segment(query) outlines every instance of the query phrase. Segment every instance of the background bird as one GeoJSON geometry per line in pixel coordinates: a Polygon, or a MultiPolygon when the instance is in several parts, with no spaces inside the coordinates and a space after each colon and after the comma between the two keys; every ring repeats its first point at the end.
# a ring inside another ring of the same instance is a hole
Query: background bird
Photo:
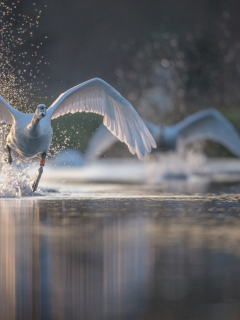
{"type": "MultiPolygon", "coordinates": [[[[144,119],[143,120],[149,130],[157,143],[157,151],[162,151],[175,150],[179,147],[180,140],[183,147],[190,143],[200,140],[210,140],[219,143],[225,147],[236,156],[240,158],[240,136],[237,130],[220,112],[215,109],[205,109],[207,110],[200,111],[193,114],[176,124],[168,126],[156,125],[144,119]]],[[[98,157],[114,144],[117,140],[105,126],[101,125],[100,126],[93,135],[89,142],[86,152],[86,159],[93,160],[98,157]]]]}
{"type": "Polygon", "coordinates": [[[99,114],[103,116],[103,122],[110,132],[127,145],[131,153],[136,154],[142,160],[146,153],[150,152],[152,147],[156,147],[156,144],[151,134],[142,120],[136,111],[128,101],[124,98],[112,87],[101,79],[95,78],[79,85],[71,89],[60,95],[58,99],[46,110],[46,106],[42,104],[38,105],[35,113],[27,114],[20,112],[11,106],[0,96],[0,121],[12,124],[11,129],[6,141],[7,145],[8,155],[6,162],[12,164],[11,148],[24,157],[31,157],[41,152],[41,159],[38,174],[32,187],[32,191],[36,191],[45,163],[46,154],[51,144],[53,132],[51,125],[51,120],[68,113],[83,112],[91,112],[99,114]]]}

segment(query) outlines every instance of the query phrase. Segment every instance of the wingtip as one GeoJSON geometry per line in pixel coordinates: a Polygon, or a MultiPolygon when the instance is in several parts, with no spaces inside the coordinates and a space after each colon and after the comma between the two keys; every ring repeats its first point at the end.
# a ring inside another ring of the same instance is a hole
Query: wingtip
{"type": "Polygon", "coordinates": [[[151,143],[152,148],[157,148],[157,145],[154,139],[153,140],[152,145],[151,143]]]}
{"type": "Polygon", "coordinates": [[[138,150],[136,150],[136,154],[138,158],[138,159],[142,161],[145,155],[144,153],[144,155],[138,150]]]}

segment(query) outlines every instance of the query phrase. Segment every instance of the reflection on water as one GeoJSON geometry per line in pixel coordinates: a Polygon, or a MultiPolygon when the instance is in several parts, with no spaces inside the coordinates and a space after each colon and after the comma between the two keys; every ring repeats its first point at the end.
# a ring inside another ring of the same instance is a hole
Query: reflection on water
{"type": "Polygon", "coordinates": [[[166,199],[82,199],[48,200],[44,199],[2,200],[0,204],[0,319],[55,319],[227,319],[240,319],[240,221],[239,196],[228,195],[228,200],[214,197],[166,199]]]}

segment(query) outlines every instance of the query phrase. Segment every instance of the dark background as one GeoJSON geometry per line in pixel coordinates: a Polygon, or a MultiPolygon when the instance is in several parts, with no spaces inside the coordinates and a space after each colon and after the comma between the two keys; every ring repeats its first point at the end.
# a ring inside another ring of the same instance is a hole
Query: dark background
{"type": "MultiPolygon", "coordinates": [[[[238,127],[240,122],[239,106],[240,102],[239,86],[240,82],[240,39],[239,35],[240,25],[240,2],[236,0],[232,1],[214,0],[181,1],[173,0],[123,0],[119,1],[101,0],[76,1],[51,0],[46,2],[40,1],[31,2],[27,1],[4,1],[13,10],[3,17],[3,22],[10,21],[12,13],[16,15],[11,27],[17,39],[16,30],[25,23],[26,32],[21,33],[22,44],[14,47],[10,43],[10,49],[17,57],[16,61],[11,61],[17,74],[21,68],[21,75],[32,84],[26,88],[29,95],[34,94],[33,99],[30,103],[30,109],[34,107],[36,100],[44,102],[48,105],[62,92],[82,82],[94,77],[99,77],[108,82],[123,94],[134,106],[142,116],[154,122],[168,124],[181,120],[190,113],[209,107],[216,107],[238,127]],[[155,91],[162,88],[171,101],[171,107],[165,109],[152,101],[152,87],[155,91]],[[26,22],[25,16],[29,17],[28,22],[32,19],[33,26],[26,22]],[[160,65],[160,75],[155,72],[160,65]],[[166,66],[162,61],[168,61],[166,66]],[[22,56],[22,51],[27,53],[22,56]]],[[[78,144],[75,138],[71,139],[71,144],[83,149],[90,134],[101,120],[92,115],[87,121],[92,120],[92,125],[88,125],[86,137],[82,134],[83,148],[78,144]]],[[[75,128],[71,133],[70,126],[75,120],[75,127],[79,122],[86,123],[85,115],[79,115],[73,119],[69,116],[66,127],[70,135],[75,136],[75,128]]]]}
{"type": "MultiPolygon", "coordinates": [[[[121,45],[127,43],[132,39],[136,41],[149,41],[154,33],[163,33],[167,32],[175,34],[181,38],[181,43],[190,34],[201,49],[200,55],[204,55],[208,59],[212,59],[211,63],[216,63],[220,55],[219,41],[224,40],[229,45],[239,41],[240,19],[240,2],[236,0],[232,1],[214,0],[197,0],[193,1],[187,0],[153,0],[149,1],[139,0],[129,0],[114,1],[108,0],[86,0],[76,1],[51,0],[46,2],[47,8],[42,1],[36,1],[35,8],[42,10],[41,17],[39,21],[39,28],[34,30],[34,39],[29,40],[35,43],[44,42],[42,49],[46,61],[50,63],[47,71],[51,78],[51,85],[50,89],[54,92],[60,92],[85,80],[97,76],[109,81],[116,82],[115,70],[124,64],[124,50],[111,50],[112,43],[117,43],[121,45]]],[[[32,14],[34,8],[31,1],[23,1],[18,7],[18,12],[32,14]]]]}

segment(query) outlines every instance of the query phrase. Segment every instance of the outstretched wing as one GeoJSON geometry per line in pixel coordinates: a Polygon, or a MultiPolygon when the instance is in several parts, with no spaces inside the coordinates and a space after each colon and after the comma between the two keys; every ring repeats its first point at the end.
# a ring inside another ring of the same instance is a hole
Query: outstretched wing
{"type": "Polygon", "coordinates": [[[3,122],[10,124],[12,124],[17,115],[21,114],[21,112],[20,112],[14,108],[4,100],[2,96],[0,96],[0,120],[1,124],[3,122]]]}
{"type": "Polygon", "coordinates": [[[190,143],[199,140],[211,140],[223,145],[236,156],[240,158],[240,136],[237,130],[220,112],[215,109],[207,109],[202,111],[195,113],[185,119],[179,123],[175,125],[175,128],[178,132],[178,136],[177,140],[180,139],[186,143],[190,143]]]}
{"type": "Polygon", "coordinates": [[[136,153],[141,160],[146,153],[146,152],[150,152],[152,147],[156,147],[156,144],[152,136],[142,120],[136,111],[128,101],[124,98],[112,87],[101,79],[95,78],[79,85],[71,89],[59,96],[59,98],[51,105],[47,111],[47,115],[54,119],[67,113],[84,112],[91,112],[99,114],[103,116],[103,124],[121,141],[126,143],[131,153],[136,153]]]}
{"type": "MultiPolygon", "coordinates": [[[[85,157],[90,160],[90,159],[93,160],[98,157],[111,147],[114,144],[118,141],[117,137],[116,137],[109,131],[105,125],[101,124],[97,129],[89,140],[86,152],[85,157]]],[[[160,125],[156,125],[144,119],[142,119],[145,124],[155,140],[156,140],[156,142],[160,135],[161,131],[160,125]]]]}

